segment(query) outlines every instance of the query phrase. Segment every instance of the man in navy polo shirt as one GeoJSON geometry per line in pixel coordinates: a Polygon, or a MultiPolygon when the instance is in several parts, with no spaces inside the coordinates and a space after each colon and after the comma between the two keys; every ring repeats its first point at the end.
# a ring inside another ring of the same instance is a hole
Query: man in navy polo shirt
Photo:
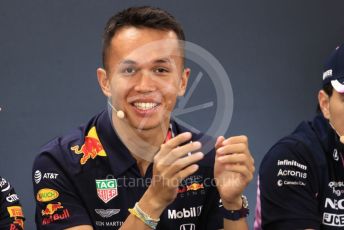
{"type": "Polygon", "coordinates": [[[177,97],[183,95],[186,88],[190,70],[184,67],[184,33],[177,21],[168,13],[160,9],[149,7],[136,7],[127,9],[110,18],[105,28],[103,50],[103,67],[97,70],[98,81],[104,94],[108,99],[108,109],[95,116],[85,125],[64,136],[55,139],[44,146],[35,161],[33,168],[34,180],[34,192],[37,203],[36,210],[36,224],[39,229],[149,229],[180,230],[211,229],[248,229],[246,218],[248,211],[246,198],[241,195],[254,174],[254,166],[245,135],[228,138],[218,137],[212,151],[205,155],[199,135],[194,134],[171,120],[171,112],[175,105],[177,97]]]}
{"type": "Polygon", "coordinates": [[[282,229],[344,229],[344,101],[344,46],[342,45],[334,50],[324,68],[323,77],[323,89],[318,92],[319,113],[312,122],[302,122],[292,134],[282,139],[272,147],[263,160],[259,172],[258,194],[256,212],[255,229],[277,230],[282,229]]]}
{"type": "Polygon", "coordinates": [[[0,230],[20,230],[24,229],[24,222],[25,220],[22,208],[19,197],[15,191],[12,185],[4,178],[3,179],[0,175],[0,230]]]}

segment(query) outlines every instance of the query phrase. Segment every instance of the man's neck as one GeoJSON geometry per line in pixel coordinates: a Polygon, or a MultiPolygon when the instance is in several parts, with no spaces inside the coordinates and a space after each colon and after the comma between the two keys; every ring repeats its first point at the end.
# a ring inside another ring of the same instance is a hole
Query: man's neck
{"type": "Polygon", "coordinates": [[[155,155],[159,150],[161,145],[164,141],[166,137],[168,130],[169,126],[168,122],[160,127],[145,130],[136,128],[129,125],[127,121],[118,118],[113,113],[112,120],[114,128],[117,134],[126,147],[127,147],[131,154],[136,160],[142,176],[144,175],[150,163],[152,162],[155,155]],[[166,129],[161,128],[166,126],[166,129]]]}

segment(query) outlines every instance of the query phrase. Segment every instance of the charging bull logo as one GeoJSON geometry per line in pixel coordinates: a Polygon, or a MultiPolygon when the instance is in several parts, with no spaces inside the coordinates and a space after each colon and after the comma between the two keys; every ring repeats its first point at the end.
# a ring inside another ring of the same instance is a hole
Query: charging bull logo
{"type": "Polygon", "coordinates": [[[95,127],[92,127],[85,138],[85,141],[83,145],[79,149],[79,145],[78,145],[71,147],[71,150],[75,152],[75,154],[83,154],[82,159],[81,157],[80,162],[83,166],[90,158],[94,159],[98,156],[106,156],[106,153],[98,137],[95,127]]]}
{"type": "Polygon", "coordinates": [[[185,186],[180,186],[178,189],[178,193],[184,193],[190,191],[196,191],[202,189],[204,189],[204,185],[201,183],[192,183],[192,184],[185,186]]]}
{"type": "Polygon", "coordinates": [[[203,189],[204,188],[203,184],[198,183],[194,183],[192,184],[187,186],[187,191],[191,191],[189,190],[193,191],[196,191],[200,189],[203,189]]]}
{"type": "Polygon", "coordinates": [[[58,203],[54,204],[51,203],[47,204],[46,208],[43,210],[42,211],[42,216],[53,215],[58,209],[62,209],[63,207],[59,201],[58,203]]]}
{"type": "Polygon", "coordinates": [[[15,219],[11,225],[10,226],[10,230],[20,230],[24,229],[24,220],[22,219],[15,219]]]}
{"type": "Polygon", "coordinates": [[[14,219],[13,223],[10,226],[10,230],[23,229],[24,229],[24,215],[21,206],[9,206],[8,208],[7,206],[7,210],[10,216],[10,217],[14,219]],[[21,228],[18,228],[19,227],[21,228]]]}
{"type": "Polygon", "coordinates": [[[66,219],[68,219],[70,216],[69,210],[61,205],[61,202],[57,202],[59,203],[49,203],[43,211],[42,209],[42,225],[47,225],[54,222],[66,219]]]}

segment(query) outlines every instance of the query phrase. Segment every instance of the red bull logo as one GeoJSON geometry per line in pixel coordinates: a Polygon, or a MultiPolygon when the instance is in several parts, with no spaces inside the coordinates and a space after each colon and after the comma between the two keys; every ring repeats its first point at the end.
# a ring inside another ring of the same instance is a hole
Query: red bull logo
{"type": "Polygon", "coordinates": [[[49,203],[51,204],[47,204],[46,208],[43,210],[42,211],[42,216],[52,215],[59,209],[63,209],[63,207],[60,202],[59,202],[55,204],[49,203]]]}
{"type": "Polygon", "coordinates": [[[178,189],[178,193],[184,193],[188,191],[196,191],[200,189],[204,189],[204,187],[203,183],[192,183],[192,184],[184,186],[180,186],[178,189]]]}
{"type": "Polygon", "coordinates": [[[15,230],[24,229],[24,220],[22,219],[15,219],[11,225],[10,226],[10,230],[15,230]]]}
{"type": "Polygon", "coordinates": [[[204,185],[199,183],[194,183],[192,184],[187,186],[187,191],[196,191],[200,189],[203,189],[204,187],[204,185]]]}
{"type": "Polygon", "coordinates": [[[42,225],[47,225],[53,222],[61,220],[68,219],[70,216],[69,210],[66,208],[63,209],[63,207],[60,202],[57,204],[48,204],[46,208],[46,209],[42,211],[42,213],[45,217],[47,214],[48,216],[43,218],[42,223],[42,225]],[[56,212],[61,209],[61,211],[57,213],[56,212]],[[44,215],[43,212],[44,211],[44,215]]]}
{"type": "Polygon", "coordinates": [[[79,149],[79,145],[78,145],[71,147],[71,150],[76,154],[81,154],[83,155],[81,159],[80,160],[80,164],[84,165],[89,159],[94,159],[98,156],[106,156],[106,153],[100,141],[95,127],[92,127],[85,138],[85,141],[83,145],[79,149]]]}
{"type": "Polygon", "coordinates": [[[21,206],[10,206],[6,208],[11,218],[14,218],[14,220],[12,224],[10,225],[10,229],[12,230],[19,229],[18,226],[20,226],[23,230],[24,228],[24,220],[23,222],[24,215],[21,206]]]}

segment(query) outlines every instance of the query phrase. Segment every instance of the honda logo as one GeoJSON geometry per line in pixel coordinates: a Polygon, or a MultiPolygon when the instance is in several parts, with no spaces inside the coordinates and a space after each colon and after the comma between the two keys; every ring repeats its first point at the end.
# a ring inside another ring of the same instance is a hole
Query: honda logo
{"type": "Polygon", "coordinates": [[[195,225],[196,224],[189,223],[188,224],[184,224],[180,226],[180,230],[196,230],[195,225]]]}

